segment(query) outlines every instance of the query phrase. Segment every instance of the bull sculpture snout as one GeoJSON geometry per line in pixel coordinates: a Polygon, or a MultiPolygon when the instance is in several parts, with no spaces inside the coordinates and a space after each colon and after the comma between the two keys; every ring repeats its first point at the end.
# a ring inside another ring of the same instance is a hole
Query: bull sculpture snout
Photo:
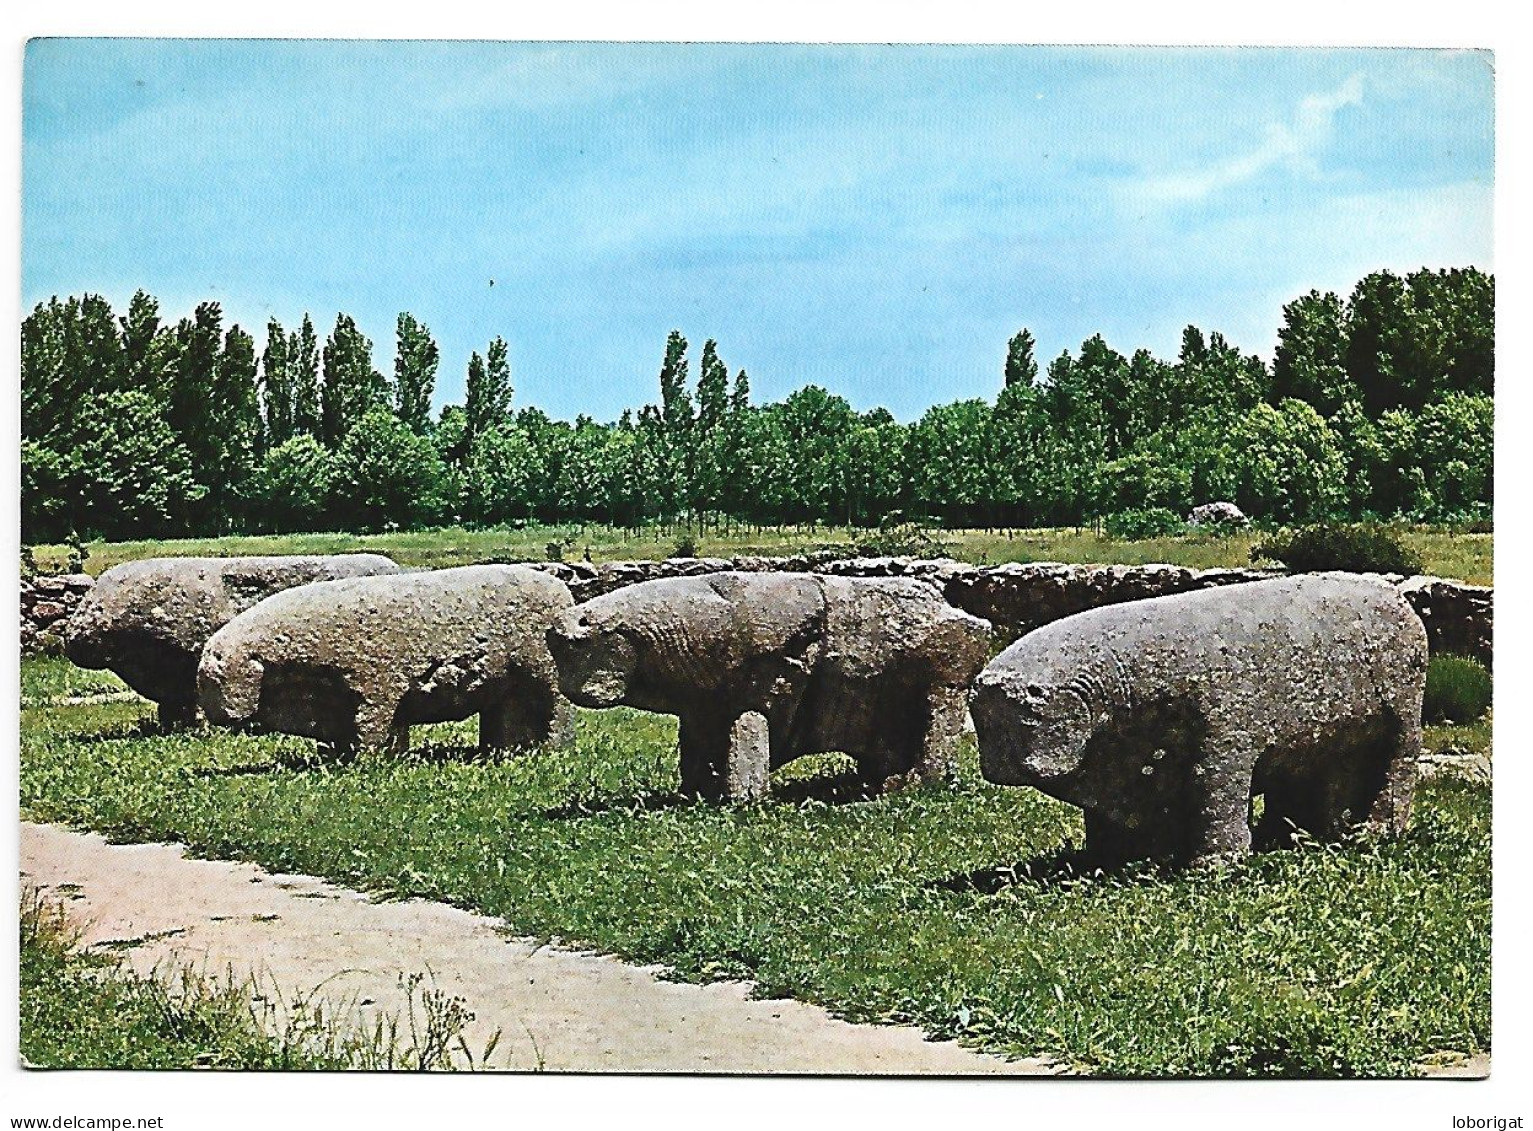
{"type": "Polygon", "coordinates": [[[565,612],[548,632],[547,639],[558,669],[561,689],[566,697],[582,706],[600,709],[624,703],[637,659],[635,648],[622,632],[604,631],[592,623],[587,613],[578,607],[565,612]]]}
{"type": "Polygon", "coordinates": [[[204,655],[198,671],[199,701],[210,722],[224,726],[237,726],[253,718],[259,709],[264,667],[261,662],[253,657],[223,656],[210,649],[204,655]]]}
{"type": "Polygon", "coordinates": [[[1022,685],[982,674],[976,684],[972,708],[981,755],[983,777],[996,783],[1036,785],[1068,776],[1080,767],[1090,734],[1092,714],[1082,695],[1070,688],[1047,688],[1034,683],[1022,685]]]}

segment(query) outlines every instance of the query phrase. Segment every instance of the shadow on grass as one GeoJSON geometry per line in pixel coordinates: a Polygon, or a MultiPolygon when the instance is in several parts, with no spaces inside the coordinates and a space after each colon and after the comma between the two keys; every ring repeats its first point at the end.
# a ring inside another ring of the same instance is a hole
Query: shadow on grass
{"type": "Polygon", "coordinates": [[[807,802],[817,802],[825,804],[844,804],[876,799],[877,794],[873,787],[853,770],[836,773],[794,778],[773,785],[772,798],[784,804],[799,804],[807,802]]]}
{"type": "Polygon", "coordinates": [[[1063,846],[1013,864],[992,865],[930,881],[930,887],[957,893],[992,895],[1014,886],[1065,887],[1087,881],[1110,880],[1120,885],[1151,885],[1163,882],[1173,874],[1171,867],[1144,861],[1126,863],[1106,861],[1068,840],[1063,846]]]}
{"type": "Polygon", "coordinates": [[[262,775],[283,769],[296,768],[284,764],[279,758],[274,760],[258,763],[245,763],[229,766],[206,766],[194,768],[188,771],[189,776],[200,779],[207,779],[262,775]]]}

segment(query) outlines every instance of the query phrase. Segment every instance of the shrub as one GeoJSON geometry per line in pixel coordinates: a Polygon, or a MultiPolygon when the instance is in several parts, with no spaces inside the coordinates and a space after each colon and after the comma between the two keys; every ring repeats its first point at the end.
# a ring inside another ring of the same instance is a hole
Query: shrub
{"type": "Polygon", "coordinates": [[[859,538],[855,543],[854,552],[858,557],[894,557],[903,556],[928,558],[940,556],[947,548],[947,544],[933,530],[928,520],[906,516],[902,510],[891,510],[883,516],[876,531],[859,538]]]}
{"type": "Polygon", "coordinates": [[[1422,560],[1416,552],[1405,546],[1397,534],[1382,525],[1322,523],[1272,535],[1253,545],[1250,552],[1251,561],[1269,560],[1281,563],[1293,572],[1338,571],[1413,574],[1422,571],[1422,560]]]}
{"type": "Polygon", "coordinates": [[[1493,519],[1489,505],[1481,504],[1443,515],[1441,521],[1450,528],[1452,534],[1478,534],[1493,533],[1493,519]]]}
{"type": "Polygon", "coordinates": [[[1180,533],[1185,528],[1182,519],[1172,510],[1162,507],[1151,507],[1142,509],[1127,509],[1107,516],[1104,524],[1106,532],[1112,538],[1123,540],[1142,540],[1180,533]]]}
{"type": "Polygon", "coordinates": [[[689,530],[678,539],[670,555],[671,558],[698,558],[698,544],[695,534],[689,530]]]}
{"type": "Polygon", "coordinates": [[[68,540],[69,550],[67,564],[67,573],[76,574],[84,572],[85,562],[91,557],[90,552],[78,534],[71,532],[68,540]]]}
{"type": "Polygon", "coordinates": [[[1492,674],[1479,662],[1470,658],[1446,654],[1433,657],[1428,665],[1422,718],[1429,723],[1469,723],[1481,718],[1492,703],[1492,674]]]}

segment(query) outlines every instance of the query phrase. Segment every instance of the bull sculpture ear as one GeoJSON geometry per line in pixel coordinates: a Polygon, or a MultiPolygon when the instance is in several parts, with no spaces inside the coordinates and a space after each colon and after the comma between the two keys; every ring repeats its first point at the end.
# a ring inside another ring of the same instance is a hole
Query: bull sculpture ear
{"type": "Polygon", "coordinates": [[[1029,770],[1042,778],[1054,778],[1068,775],[1078,769],[1084,758],[1087,744],[1091,736],[1093,717],[1090,708],[1078,693],[1068,688],[1055,691],[1039,720],[1027,761],[1029,770]]]}

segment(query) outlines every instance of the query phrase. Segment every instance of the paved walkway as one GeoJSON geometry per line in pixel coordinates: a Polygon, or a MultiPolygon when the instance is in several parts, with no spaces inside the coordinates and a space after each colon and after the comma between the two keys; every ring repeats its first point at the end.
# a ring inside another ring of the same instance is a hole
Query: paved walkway
{"type": "Polygon", "coordinates": [[[68,896],[69,915],[84,927],[86,944],[123,943],[130,961],[138,972],[189,964],[212,974],[250,976],[287,999],[316,990],[362,1026],[380,1010],[401,1015],[406,1004],[400,974],[431,971],[438,988],[463,997],[477,1018],[464,1033],[476,1056],[497,1028],[502,1034],[490,1066],[518,1071],[986,1075],[1054,1073],[1046,1061],[1007,1062],[944,1042],[929,1042],[914,1028],[847,1024],[818,1008],[791,1000],[751,1001],[744,983],[693,985],[660,981],[654,971],[600,956],[562,951],[507,936],[499,921],[425,900],[384,903],[311,877],[268,873],[254,865],[192,859],[175,845],[111,845],[98,836],[22,821],[20,863],[23,879],[49,893],[68,896]]]}

